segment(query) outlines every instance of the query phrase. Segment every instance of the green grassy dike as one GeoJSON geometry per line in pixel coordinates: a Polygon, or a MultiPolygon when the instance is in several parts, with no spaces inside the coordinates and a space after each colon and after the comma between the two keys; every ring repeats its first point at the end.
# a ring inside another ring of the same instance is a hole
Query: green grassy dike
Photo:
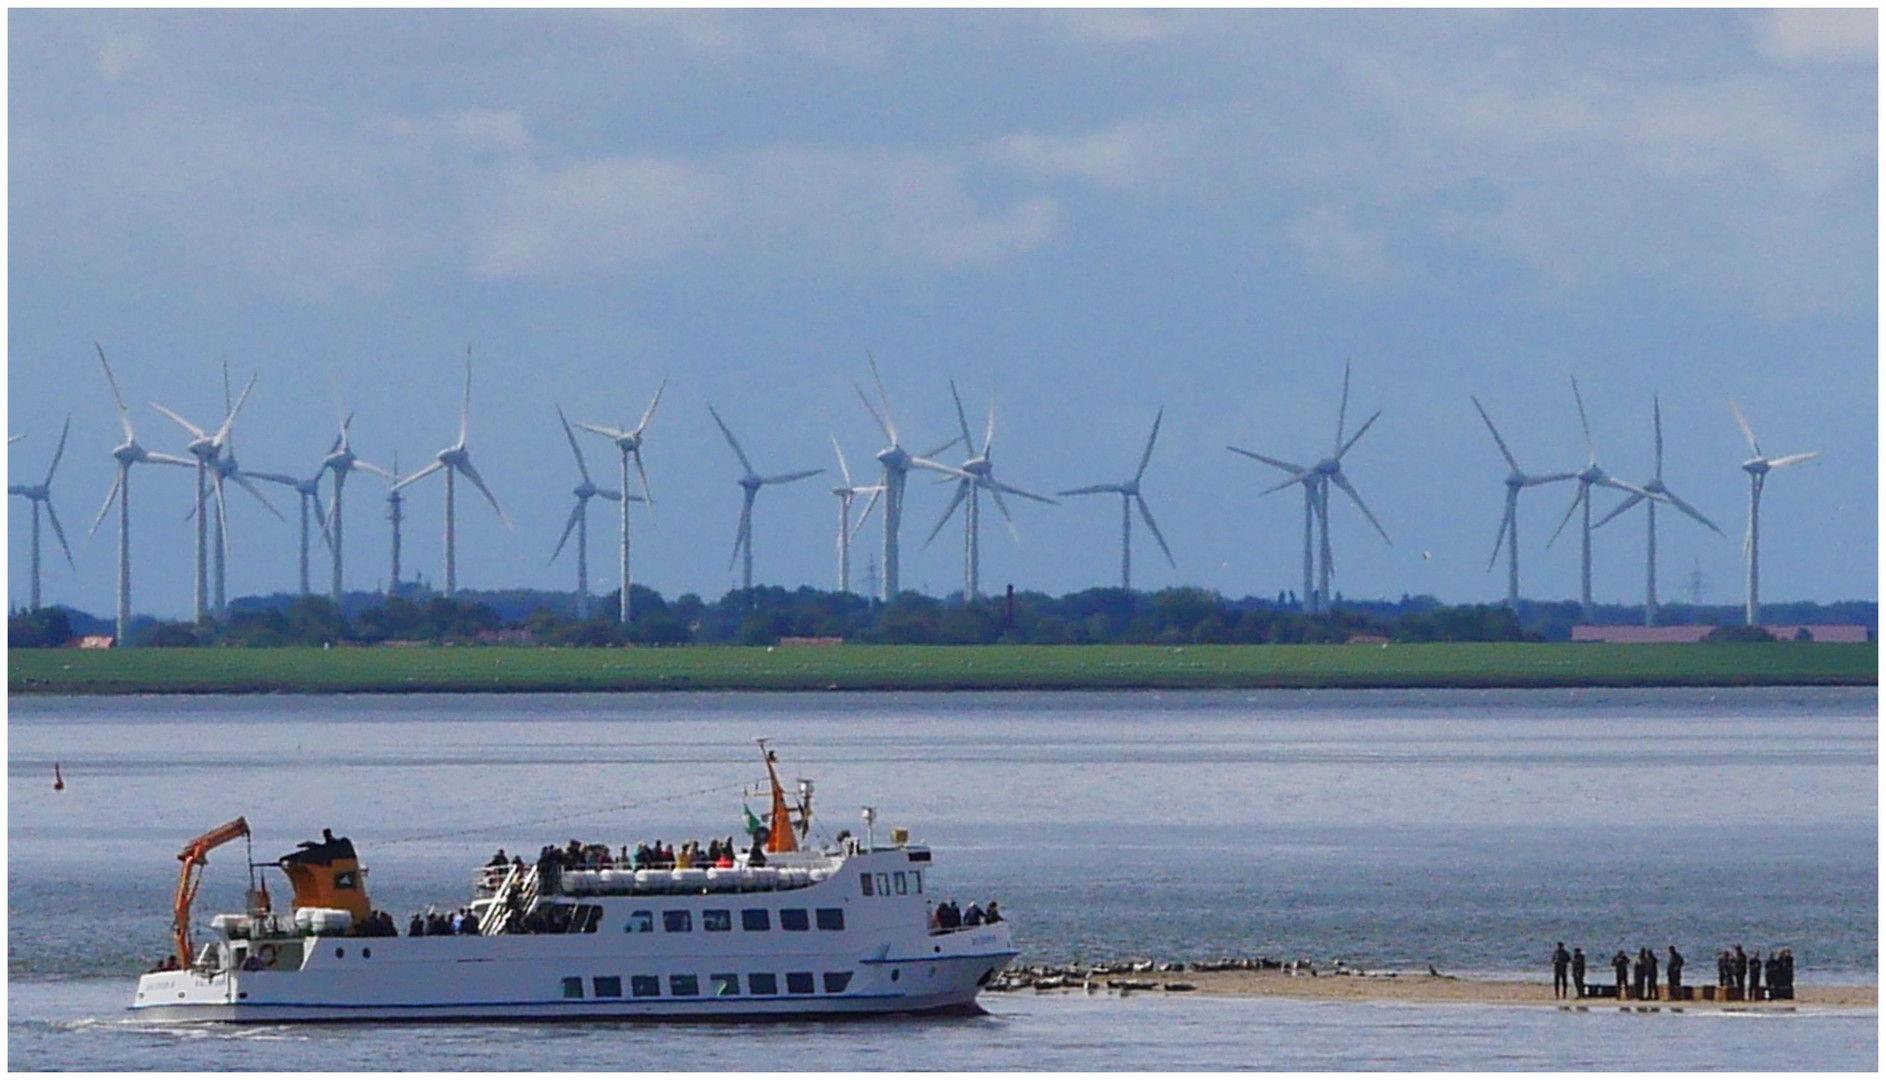
{"type": "Polygon", "coordinates": [[[276,649],[9,650],[9,694],[536,692],[726,690],[753,691],[1195,689],[1299,688],[1741,686],[1877,685],[1877,645],[1797,643],[1640,645],[1500,643],[1406,645],[1114,646],[942,646],[718,647],[599,649],[520,647],[439,647],[276,649]]]}

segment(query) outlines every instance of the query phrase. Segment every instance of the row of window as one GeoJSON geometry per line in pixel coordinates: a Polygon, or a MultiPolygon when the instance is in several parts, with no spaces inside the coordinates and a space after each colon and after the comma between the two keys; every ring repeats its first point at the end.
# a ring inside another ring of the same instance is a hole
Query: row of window
{"type": "Polygon", "coordinates": [[[875,895],[880,896],[918,894],[923,892],[922,871],[912,871],[860,873],[861,894],[867,897],[875,895]]]}
{"type": "MultiPolygon", "coordinates": [[[[771,997],[780,995],[778,976],[773,973],[758,972],[745,975],[747,997],[771,997]]],[[[719,973],[708,976],[708,996],[724,998],[741,996],[741,976],[736,973],[719,973]]],[[[628,996],[635,998],[658,998],[664,996],[661,977],[653,975],[629,976],[628,996]]],[[[668,997],[687,998],[702,996],[701,982],[695,974],[673,974],[668,976],[668,997]]],[[[624,988],[621,976],[595,976],[590,981],[591,996],[598,999],[622,998],[624,988]]],[[[786,993],[792,995],[808,995],[817,993],[814,972],[789,972],[785,974],[786,993]]],[[[824,993],[839,994],[844,992],[852,978],[852,972],[823,972],[822,979],[824,993]]],[[[567,999],[583,999],[585,995],[584,979],[579,976],[562,978],[563,997],[567,999]]]]}
{"type": "MultiPolygon", "coordinates": [[[[778,911],[779,927],[785,931],[808,931],[816,920],[817,929],[825,931],[843,931],[845,927],[843,908],[821,908],[809,913],[807,909],[786,908],[778,911]]],[[[706,932],[727,932],[733,929],[733,912],[729,909],[706,909],[701,912],[701,929],[706,932]]],[[[688,910],[665,910],[660,913],[662,929],[667,933],[687,933],[693,930],[693,912],[688,910]]],[[[766,932],[772,928],[772,912],[768,908],[740,910],[741,930],[751,932],[766,932]]],[[[652,933],[655,926],[655,912],[648,910],[632,911],[624,928],[627,933],[652,933]]]]}

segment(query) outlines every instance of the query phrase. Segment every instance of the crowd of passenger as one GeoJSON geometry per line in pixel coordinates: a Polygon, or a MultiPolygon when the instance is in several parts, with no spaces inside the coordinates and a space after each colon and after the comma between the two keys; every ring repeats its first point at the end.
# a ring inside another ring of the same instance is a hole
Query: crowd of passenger
{"type": "Polygon", "coordinates": [[[408,927],[408,937],[432,936],[475,935],[480,932],[477,918],[469,908],[462,907],[448,914],[435,911],[413,914],[408,927]]]}
{"type": "MultiPolygon", "coordinates": [[[[1716,986],[1723,1000],[1792,1000],[1794,996],[1794,959],[1790,949],[1771,950],[1766,961],[1757,953],[1746,953],[1740,944],[1718,953],[1716,986]]],[[[1642,947],[1634,957],[1619,949],[1609,961],[1614,975],[1612,994],[1623,1000],[1687,1000],[1694,996],[1694,987],[1686,988],[1683,979],[1685,957],[1671,944],[1662,963],[1654,950],[1642,947]],[[1660,987],[1660,969],[1665,979],[1660,987]]],[[[1587,984],[1587,961],[1581,947],[1568,952],[1561,941],[1553,951],[1554,993],[1556,998],[1598,996],[1600,984],[1587,984]]]]}
{"type": "Polygon", "coordinates": [[[1002,918],[996,901],[991,900],[984,909],[973,902],[964,910],[952,899],[932,908],[928,914],[929,929],[933,931],[946,931],[1001,922],[1002,918]]]}

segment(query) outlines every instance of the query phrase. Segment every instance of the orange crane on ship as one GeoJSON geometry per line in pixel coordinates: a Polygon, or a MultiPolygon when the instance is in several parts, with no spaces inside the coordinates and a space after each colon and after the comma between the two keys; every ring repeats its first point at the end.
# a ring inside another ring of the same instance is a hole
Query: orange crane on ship
{"type": "MultiPolygon", "coordinates": [[[[206,866],[209,852],[238,838],[248,839],[251,835],[249,826],[244,817],[238,817],[191,840],[178,855],[179,861],[183,864],[174,902],[174,931],[175,957],[179,966],[189,966],[193,952],[190,931],[190,911],[201,882],[202,868],[206,866]]],[[[262,901],[266,905],[266,892],[262,901]]]]}

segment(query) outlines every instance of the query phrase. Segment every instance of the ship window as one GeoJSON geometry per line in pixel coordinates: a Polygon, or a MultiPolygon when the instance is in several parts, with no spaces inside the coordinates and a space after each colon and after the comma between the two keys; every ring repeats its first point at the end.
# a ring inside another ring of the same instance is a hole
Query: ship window
{"type": "Polygon", "coordinates": [[[826,993],[834,994],[843,993],[847,987],[852,977],[852,972],[824,972],[823,977],[824,989],[826,993]]]}
{"type": "Polygon", "coordinates": [[[924,893],[922,871],[914,870],[909,872],[913,881],[913,891],[919,894],[924,893]]]}
{"type": "Polygon", "coordinates": [[[569,933],[594,933],[602,913],[601,905],[576,905],[565,932],[569,933]]]}
{"type": "Polygon", "coordinates": [[[564,998],[571,999],[580,999],[584,996],[583,989],[583,981],[581,977],[567,977],[562,979],[562,993],[564,998]]]}
{"type": "Polygon", "coordinates": [[[844,911],[840,908],[821,908],[816,910],[817,925],[820,930],[839,931],[844,930],[844,911]]]}
{"type": "Polygon", "coordinates": [[[650,975],[637,975],[630,978],[631,995],[637,998],[660,997],[660,982],[659,977],[650,975]]]}
{"type": "Polygon", "coordinates": [[[868,897],[874,895],[872,874],[868,873],[860,873],[860,879],[861,891],[862,895],[868,897]]]}
{"type": "Polygon", "coordinates": [[[815,992],[815,981],[812,972],[788,972],[786,978],[788,992],[794,994],[811,994],[815,992]]]}
{"type": "Polygon", "coordinates": [[[676,933],[689,932],[692,928],[691,912],[684,910],[677,911],[669,910],[663,912],[663,927],[665,932],[676,933]]]}
{"type": "Polygon", "coordinates": [[[891,889],[888,874],[880,872],[876,874],[876,885],[878,894],[887,896],[891,894],[891,889]]]}
{"type": "Polygon", "coordinates": [[[599,976],[593,978],[593,992],[595,997],[601,998],[605,997],[618,998],[622,996],[621,978],[617,976],[599,976]]]}
{"type": "Polygon", "coordinates": [[[695,996],[699,995],[698,977],[691,974],[676,974],[670,976],[670,992],[672,996],[682,997],[695,996]]]}
{"type": "Polygon", "coordinates": [[[742,930],[747,931],[756,931],[761,932],[770,930],[770,912],[766,909],[742,909],[742,930]]]}
{"type": "Polygon", "coordinates": [[[907,873],[899,871],[893,874],[895,890],[898,895],[906,895],[908,886],[907,873]]]}
{"type": "Polygon", "coordinates": [[[624,928],[625,932],[632,933],[647,933],[653,931],[653,915],[651,911],[639,910],[631,913],[628,921],[624,928]]]}
{"type": "Polygon", "coordinates": [[[776,995],[778,991],[777,975],[770,973],[749,973],[748,978],[749,993],[756,996],[776,995]]]}
{"type": "Polygon", "coordinates": [[[731,930],[731,911],[723,909],[710,909],[702,911],[702,930],[710,932],[723,932],[731,930]]]}
{"type": "Polygon", "coordinates": [[[810,928],[807,909],[780,909],[780,925],[782,930],[791,931],[805,931],[810,928]]]}
{"type": "Polygon", "coordinates": [[[739,995],[739,981],[737,973],[711,974],[710,979],[715,997],[730,997],[739,995]]]}

